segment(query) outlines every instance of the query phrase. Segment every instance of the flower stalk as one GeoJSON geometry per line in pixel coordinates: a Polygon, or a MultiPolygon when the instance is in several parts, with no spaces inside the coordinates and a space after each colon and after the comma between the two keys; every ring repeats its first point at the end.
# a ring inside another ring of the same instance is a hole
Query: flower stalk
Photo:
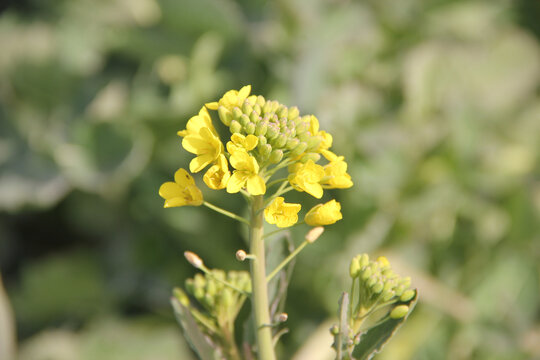
{"type": "Polygon", "coordinates": [[[260,360],[276,360],[272,338],[272,328],[267,325],[271,323],[270,317],[266,275],[265,252],[265,246],[263,238],[263,214],[261,210],[263,209],[263,195],[254,196],[251,211],[250,240],[250,252],[255,256],[250,263],[251,267],[252,289],[252,303],[255,321],[258,352],[260,360]]]}

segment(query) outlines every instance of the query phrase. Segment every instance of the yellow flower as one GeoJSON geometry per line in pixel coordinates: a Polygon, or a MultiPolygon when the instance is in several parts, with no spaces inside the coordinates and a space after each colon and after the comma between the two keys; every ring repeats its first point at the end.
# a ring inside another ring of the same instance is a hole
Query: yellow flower
{"type": "Polygon", "coordinates": [[[341,204],[334,200],[332,200],[324,204],[319,204],[313,207],[305,216],[305,221],[308,225],[313,226],[321,226],[333,224],[338,221],[342,219],[341,208],[341,204]]]}
{"type": "Polygon", "coordinates": [[[244,149],[244,150],[249,151],[253,150],[257,146],[258,142],[258,138],[254,135],[249,135],[245,136],[238,133],[234,133],[231,137],[231,141],[228,142],[226,146],[227,147],[227,151],[231,154],[236,151],[244,149]]]}
{"type": "Polygon", "coordinates": [[[200,130],[204,127],[208,128],[214,135],[218,135],[212,123],[211,118],[206,107],[203,106],[199,112],[199,114],[189,119],[186,125],[186,129],[177,132],[178,136],[184,137],[188,135],[198,135],[200,130]]]}
{"type": "Polygon", "coordinates": [[[212,189],[217,190],[226,188],[229,179],[231,175],[229,170],[228,165],[226,158],[224,154],[220,154],[215,164],[208,169],[203,178],[203,180],[208,187],[212,189]]]}
{"type": "Polygon", "coordinates": [[[259,174],[259,166],[255,158],[249,155],[246,150],[237,150],[231,154],[230,161],[231,165],[236,169],[233,173],[227,184],[227,192],[232,193],[238,192],[244,187],[246,187],[248,192],[252,195],[263,195],[266,191],[266,186],[263,179],[259,174]]]}
{"type": "Polygon", "coordinates": [[[332,145],[333,141],[332,135],[324,131],[319,131],[319,122],[317,118],[312,114],[310,120],[310,125],[308,129],[312,136],[321,136],[322,140],[315,152],[323,153],[329,149],[332,145]]]}
{"type": "Polygon", "coordinates": [[[325,174],[326,174],[325,179],[321,184],[326,188],[339,188],[341,189],[353,187],[353,183],[350,176],[347,172],[347,164],[344,160],[343,156],[336,156],[328,164],[324,166],[325,174]]]}
{"type": "Polygon", "coordinates": [[[323,189],[320,183],[325,175],[325,171],[323,167],[313,162],[313,160],[309,160],[304,164],[297,164],[289,169],[293,173],[290,173],[288,179],[293,188],[299,191],[304,191],[315,197],[320,199],[323,194],[323,189]]]}
{"type": "Polygon", "coordinates": [[[219,106],[223,106],[229,110],[231,110],[235,107],[241,107],[246,99],[247,99],[251,91],[251,85],[243,86],[239,91],[235,90],[231,90],[226,92],[223,96],[218,102],[214,102],[208,103],[205,106],[209,109],[213,110],[217,110],[219,106]]]}
{"type": "Polygon", "coordinates": [[[212,132],[210,128],[202,126],[197,134],[191,133],[185,136],[182,142],[184,149],[191,153],[198,155],[190,163],[190,171],[194,173],[198,172],[216,160],[223,151],[223,145],[219,137],[212,132]]]}
{"type": "Polygon", "coordinates": [[[161,185],[159,192],[160,196],[165,199],[164,208],[184,206],[188,205],[195,206],[200,206],[203,202],[202,192],[200,190],[195,184],[194,180],[190,174],[184,169],[181,168],[175,173],[174,178],[175,182],[167,182],[161,185]]]}
{"type": "Polygon", "coordinates": [[[272,224],[276,224],[277,227],[288,227],[294,225],[298,220],[298,215],[297,215],[301,208],[301,204],[285,203],[283,197],[277,197],[265,208],[264,213],[265,218],[268,223],[272,224]]]}

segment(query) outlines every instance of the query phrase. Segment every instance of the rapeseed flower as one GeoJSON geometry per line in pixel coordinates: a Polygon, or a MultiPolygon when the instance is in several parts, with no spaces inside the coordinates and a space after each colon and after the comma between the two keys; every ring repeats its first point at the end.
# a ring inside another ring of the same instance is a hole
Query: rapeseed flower
{"type": "Polygon", "coordinates": [[[325,174],[325,178],[322,183],[323,187],[331,189],[336,188],[343,189],[352,187],[353,183],[350,176],[347,172],[348,165],[344,160],[343,156],[337,156],[324,167],[325,174]]]}
{"type": "Polygon", "coordinates": [[[230,178],[231,174],[228,167],[228,163],[226,158],[224,154],[220,154],[215,164],[208,169],[203,178],[203,180],[208,187],[212,189],[217,190],[226,188],[228,182],[230,178]]]}
{"type": "Polygon", "coordinates": [[[250,134],[250,135],[245,136],[239,133],[235,133],[231,135],[231,141],[228,142],[226,147],[228,152],[231,154],[238,150],[242,150],[249,151],[253,150],[257,145],[259,139],[255,136],[250,134]]]}
{"type": "Polygon", "coordinates": [[[190,171],[196,173],[200,171],[210,164],[214,162],[224,150],[224,146],[218,136],[212,132],[210,128],[206,127],[202,127],[197,134],[189,134],[184,137],[182,143],[183,148],[192,154],[198,155],[190,163],[190,171]]]}
{"type": "Polygon", "coordinates": [[[246,150],[239,150],[234,151],[231,155],[230,160],[231,165],[236,169],[233,173],[227,184],[227,192],[232,193],[238,193],[242,188],[246,187],[247,191],[252,195],[263,195],[266,191],[266,186],[263,178],[259,174],[259,166],[255,157],[248,154],[246,150]]]}
{"type": "Polygon", "coordinates": [[[323,189],[320,183],[323,179],[325,175],[325,170],[321,165],[315,164],[310,158],[305,164],[298,163],[288,169],[292,172],[289,175],[288,179],[293,188],[299,191],[304,191],[319,199],[323,196],[323,189]]]}
{"type": "Polygon", "coordinates": [[[335,200],[332,200],[324,204],[319,204],[313,207],[305,216],[305,221],[308,225],[313,226],[321,226],[333,224],[338,221],[342,219],[342,215],[340,211],[341,207],[340,203],[335,200]]]}
{"type": "Polygon", "coordinates": [[[216,136],[218,135],[212,123],[212,121],[207,109],[203,106],[200,110],[198,115],[191,117],[188,121],[186,125],[186,129],[177,132],[178,136],[184,137],[188,135],[198,135],[200,130],[206,127],[216,136]]]}
{"type": "Polygon", "coordinates": [[[248,97],[251,91],[251,85],[243,86],[239,91],[235,90],[231,90],[226,92],[221,99],[217,102],[212,102],[204,105],[209,109],[213,110],[217,110],[221,105],[230,111],[235,107],[241,107],[245,101],[248,97]]]}
{"type": "Polygon", "coordinates": [[[278,227],[289,227],[295,224],[298,220],[298,215],[297,215],[301,208],[300,204],[289,203],[285,203],[283,197],[277,197],[264,209],[264,215],[267,222],[271,224],[274,224],[278,227]]]}
{"type": "Polygon", "coordinates": [[[196,186],[193,178],[185,169],[181,168],[175,173],[174,178],[175,182],[166,182],[162,184],[159,190],[159,195],[165,199],[164,207],[167,208],[171,207],[190,206],[198,206],[203,204],[203,198],[202,193],[198,187],[196,186]]]}

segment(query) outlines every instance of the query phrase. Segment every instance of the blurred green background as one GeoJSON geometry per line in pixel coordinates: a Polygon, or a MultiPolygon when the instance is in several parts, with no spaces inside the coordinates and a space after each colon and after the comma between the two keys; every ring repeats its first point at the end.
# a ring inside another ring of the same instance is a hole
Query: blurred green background
{"type": "MultiPolygon", "coordinates": [[[[346,288],[348,262],[356,253],[385,254],[402,275],[410,274],[420,291],[420,304],[395,339],[377,359],[540,359],[540,5],[539,1],[467,0],[311,0],[250,1],[246,0],[24,0],[12,2],[0,15],[0,271],[15,315],[19,360],[145,360],[192,359],[168,304],[171,288],[194,274],[181,255],[187,248],[200,254],[210,267],[244,268],[234,260],[234,251],[244,246],[240,227],[205,208],[164,209],[156,189],[190,161],[176,134],[204,103],[218,99],[224,91],[252,83],[253,92],[317,115],[323,128],[334,135],[334,151],[346,156],[355,187],[329,194],[342,202],[344,220],[330,227],[316,245],[305,249],[297,263],[287,307],[290,330],[279,349],[282,359],[327,360],[328,330],[341,291],[346,288]],[[296,353],[305,340],[313,344],[296,353]]],[[[8,357],[9,317],[4,297],[0,296],[0,359],[8,357]]],[[[243,211],[239,197],[206,189],[204,197],[231,210],[243,211]]],[[[300,240],[305,228],[292,232],[300,240]]]]}

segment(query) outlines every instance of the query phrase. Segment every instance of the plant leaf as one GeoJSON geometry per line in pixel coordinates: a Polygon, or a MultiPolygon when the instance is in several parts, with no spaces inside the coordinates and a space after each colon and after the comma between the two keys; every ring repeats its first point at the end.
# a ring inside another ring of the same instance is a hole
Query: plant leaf
{"type": "Polygon", "coordinates": [[[417,301],[417,293],[415,289],[415,294],[413,298],[406,302],[398,302],[396,305],[404,304],[409,306],[409,312],[405,317],[398,319],[393,319],[388,317],[388,319],[370,329],[361,335],[359,344],[353,349],[353,358],[359,360],[370,360],[377,353],[378,353],[394,334],[412,311],[417,301]]]}
{"type": "Polygon", "coordinates": [[[176,317],[184,332],[184,336],[192,348],[197,354],[201,360],[214,360],[220,358],[218,355],[219,351],[209,338],[201,332],[198,325],[187,307],[181,304],[174,296],[171,301],[176,317]]]}

